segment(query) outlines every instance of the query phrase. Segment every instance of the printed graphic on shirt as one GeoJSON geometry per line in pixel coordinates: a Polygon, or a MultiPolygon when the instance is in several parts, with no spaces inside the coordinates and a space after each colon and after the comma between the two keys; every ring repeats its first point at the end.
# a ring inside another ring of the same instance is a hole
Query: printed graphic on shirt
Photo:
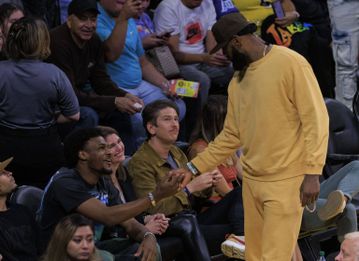
{"type": "Polygon", "coordinates": [[[307,23],[302,23],[298,21],[296,21],[290,25],[285,28],[283,28],[279,26],[274,23],[271,24],[266,31],[267,34],[272,35],[273,38],[276,44],[288,47],[291,45],[292,41],[292,37],[294,34],[303,32],[309,30],[312,25],[307,23]]]}
{"type": "MultiPolygon", "coordinates": [[[[108,206],[109,204],[109,200],[108,193],[105,191],[92,190],[90,193],[92,196],[99,200],[104,204],[108,206]]],[[[99,223],[95,223],[94,226],[95,234],[94,232],[95,240],[96,242],[100,240],[101,239],[104,228],[104,225],[99,223]]]]}
{"type": "Polygon", "coordinates": [[[194,22],[187,24],[185,28],[186,42],[188,44],[195,44],[201,41],[202,41],[203,37],[202,31],[202,27],[201,23],[196,21],[197,22],[194,22]]]}
{"type": "Polygon", "coordinates": [[[221,3],[221,11],[222,13],[226,13],[229,10],[233,10],[231,9],[235,8],[231,0],[222,0],[221,3]]]}

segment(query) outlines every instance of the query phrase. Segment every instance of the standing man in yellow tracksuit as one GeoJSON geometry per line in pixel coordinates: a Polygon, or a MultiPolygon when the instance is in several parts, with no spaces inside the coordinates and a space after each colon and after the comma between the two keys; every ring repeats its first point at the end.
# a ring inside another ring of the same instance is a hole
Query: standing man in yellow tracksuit
{"type": "Polygon", "coordinates": [[[234,67],[240,71],[239,76],[232,79],[229,88],[228,112],[223,130],[204,152],[187,164],[187,172],[195,175],[212,169],[241,147],[242,151],[241,161],[243,168],[243,195],[245,218],[246,261],[290,261],[300,228],[303,206],[314,203],[319,193],[319,179],[325,160],[328,136],[328,114],[317,82],[309,64],[302,56],[287,48],[265,44],[262,40],[254,35],[257,26],[250,23],[239,13],[225,15],[213,26],[212,30],[218,44],[212,52],[220,48],[233,62],[234,67]]]}

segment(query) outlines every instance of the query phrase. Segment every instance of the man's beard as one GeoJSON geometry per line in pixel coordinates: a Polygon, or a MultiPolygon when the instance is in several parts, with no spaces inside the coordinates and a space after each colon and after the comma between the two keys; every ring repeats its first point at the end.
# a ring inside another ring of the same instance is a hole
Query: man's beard
{"type": "Polygon", "coordinates": [[[249,65],[250,61],[249,57],[245,54],[244,54],[236,49],[234,46],[232,49],[232,58],[233,68],[237,71],[241,71],[247,67],[249,65]]]}

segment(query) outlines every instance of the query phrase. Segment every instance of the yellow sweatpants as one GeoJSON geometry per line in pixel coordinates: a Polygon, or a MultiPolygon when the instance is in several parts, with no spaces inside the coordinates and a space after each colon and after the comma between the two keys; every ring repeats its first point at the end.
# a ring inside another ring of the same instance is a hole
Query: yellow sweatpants
{"type": "Polygon", "coordinates": [[[243,177],[243,193],[245,232],[245,242],[246,246],[245,255],[246,261],[290,261],[296,244],[300,228],[303,209],[300,202],[300,186],[304,178],[304,174],[296,177],[284,180],[268,182],[257,181],[243,177]]]}

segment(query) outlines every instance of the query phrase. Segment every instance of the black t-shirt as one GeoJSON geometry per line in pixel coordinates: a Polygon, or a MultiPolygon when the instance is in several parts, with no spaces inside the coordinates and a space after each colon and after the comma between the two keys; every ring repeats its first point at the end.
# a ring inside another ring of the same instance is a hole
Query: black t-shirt
{"type": "MultiPolygon", "coordinates": [[[[54,175],[46,187],[40,208],[39,215],[39,219],[41,231],[41,238],[43,242],[43,247],[45,247],[50,239],[53,231],[57,223],[65,216],[75,212],[79,205],[88,200],[95,197],[108,206],[117,205],[121,203],[118,194],[118,192],[106,177],[101,177],[96,185],[90,185],[73,169],[62,168],[54,175]]],[[[95,224],[95,235],[98,240],[101,236],[104,226],[103,224],[95,224]]]]}
{"type": "Polygon", "coordinates": [[[38,227],[30,211],[23,206],[15,204],[8,204],[8,210],[0,212],[0,253],[5,261],[34,261],[38,260],[39,246],[39,232],[38,227]]]}

